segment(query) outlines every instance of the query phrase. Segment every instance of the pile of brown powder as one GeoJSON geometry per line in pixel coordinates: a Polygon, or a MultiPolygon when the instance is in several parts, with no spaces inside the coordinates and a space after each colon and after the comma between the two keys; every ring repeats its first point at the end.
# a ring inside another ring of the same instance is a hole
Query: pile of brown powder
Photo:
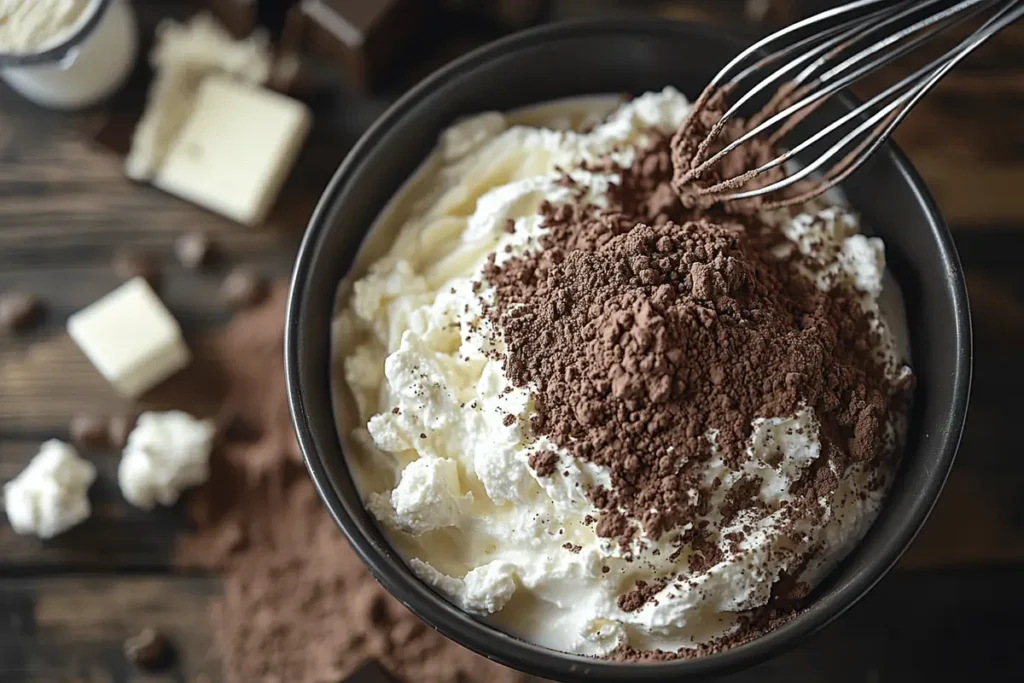
{"type": "MultiPolygon", "coordinates": [[[[731,206],[730,211],[689,209],[665,191],[673,176],[665,138],[656,138],[625,173],[607,208],[585,205],[541,206],[549,233],[543,239],[543,251],[487,267],[485,276],[496,288],[496,304],[489,313],[507,343],[506,372],[515,385],[537,387],[533,434],[546,435],[575,456],[610,468],[613,488],[589,492],[602,513],[595,530],[602,537],[617,537],[626,547],[636,532],[635,519],[653,539],[674,530],[673,542],[693,547],[692,572],[719,561],[717,543],[701,523],[680,534],[677,529],[708,514],[709,498],[721,482],[703,482],[712,451],[706,433],[717,429],[716,445],[728,464],[740,461],[756,418],[794,414],[803,403],[813,409],[820,423],[823,455],[797,485],[792,518],[820,515],[819,497],[833,492],[838,482],[829,465],[841,474],[851,462],[870,462],[884,481],[897,450],[884,441],[884,422],[902,409],[903,394],[886,379],[869,314],[858,304],[859,294],[844,285],[822,293],[798,269],[802,256],[776,257],[770,248],[785,238],[748,208],[731,206]]],[[[759,482],[751,481],[733,488],[722,514],[728,519],[759,502],[759,482]]],[[[537,461],[538,473],[551,473],[546,462],[537,461]]]]}
{"type": "Polygon", "coordinates": [[[524,680],[520,675],[469,652],[430,629],[385,592],[359,561],[317,496],[302,463],[288,412],[282,363],[286,286],[277,286],[266,304],[238,315],[216,340],[215,351],[227,390],[224,437],[211,462],[211,480],[188,497],[188,513],[197,530],[180,544],[177,561],[183,567],[220,571],[225,579],[225,594],[212,608],[216,644],[222,654],[228,681],[236,682],[324,683],[338,681],[371,656],[403,680],[427,683],[454,683],[468,680],[507,683],[524,680]]]}

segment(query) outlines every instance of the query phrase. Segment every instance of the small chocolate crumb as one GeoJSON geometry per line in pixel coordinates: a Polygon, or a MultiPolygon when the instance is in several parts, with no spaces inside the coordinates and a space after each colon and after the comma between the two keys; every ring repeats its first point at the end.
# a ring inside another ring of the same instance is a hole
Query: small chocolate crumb
{"type": "Polygon", "coordinates": [[[262,436],[262,430],[259,424],[236,412],[230,412],[221,416],[218,420],[218,433],[221,440],[231,443],[252,443],[258,441],[262,436]]]}
{"type": "Polygon", "coordinates": [[[111,444],[109,423],[108,419],[102,416],[87,414],[81,414],[73,417],[69,425],[69,433],[71,441],[75,446],[84,449],[98,449],[109,448],[111,444]]]}
{"type": "Polygon", "coordinates": [[[260,275],[250,268],[240,267],[228,274],[223,283],[221,289],[222,298],[230,305],[237,309],[249,308],[262,302],[266,297],[269,291],[268,284],[260,275]]]}
{"type": "Polygon", "coordinates": [[[551,475],[556,469],[558,462],[558,457],[556,453],[552,451],[547,450],[537,452],[530,455],[528,461],[529,466],[535,471],[537,475],[543,477],[551,475]]]}
{"type": "Polygon", "coordinates": [[[375,660],[369,660],[360,666],[346,678],[342,683],[394,683],[394,678],[375,660]]]}
{"type": "Polygon", "coordinates": [[[173,651],[171,644],[167,637],[161,633],[151,628],[145,628],[141,632],[125,641],[124,646],[124,652],[129,661],[144,670],[154,671],[167,667],[171,662],[173,651]]]}
{"type": "Polygon", "coordinates": [[[160,273],[156,260],[150,255],[138,250],[126,248],[117,251],[114,255],[112,262],[112,268],[121,280],[128,280],[138,277],[143,277],[154,289],[159,285],[160,273]]]}
{"type": "Polygon", "coordinates": [[[108,424],[108,436],[110,447],[120,450],[124,449],[127,443],[128,437],[135,425],[136,415],[129,415],[123,414],[110,417],[108,424]]]}
{"type": "Polygon", "coordinates": [[[503,425],[509,427],[507,426],[511,426],[517,422],[516,416],[512,414],[506,414],[503,420],[503,425]]]}
{"type": "Polygon", "coordinates": [[[0,295],[0,334],[11,332],[18,332],[26,330],[38,321],[40,309],[39,299],[28,292],[12,291],[0,295]]]}
{"type": "Polygon", "coordinates": [[[179,262],[188,269],[198,269],[209,264],[213,251],[213,244],[206,233],[201,231],[193,231],[180,235],[175,242],[174,247],[175,254],[179,262]]]}

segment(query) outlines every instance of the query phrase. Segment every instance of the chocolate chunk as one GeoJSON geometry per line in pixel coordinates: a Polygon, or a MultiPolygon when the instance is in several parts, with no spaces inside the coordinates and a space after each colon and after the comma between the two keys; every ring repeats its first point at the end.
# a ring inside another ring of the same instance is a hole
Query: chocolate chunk
{"type": "Polygon", "coordinates": [[[257,25],[260,4],[258,0],[207,0],[210,11],[228,30],[236,38],[244,38],[250,34],[257,25]]]}
{"type": "Polygon", "coordinates": [[[218,420],[218,433],[221,439],[226,442],[233,442],[252,443],[258,441],[263,434],[259,424],[249,419],[244,415],[233,411],[222,414],[218,420]]]}
{"type": "Polygon", "coordinates": [[[69,426],[69,433],[72,443],[79,448],[88,449],[98,449],[107,448],[111,446],[110,429],[110,420],[104,417],[90,414],[82,414],[72,417],[69,426]]]}
{"type": "Polygon", "coordinates": [[[213,245],[206,233],[199,231],[193,231],[180,235],[177,239],[174,246],[175,255],[182,265],[190,269],[199,269],[210,262],[213,251],[213,245]]]}
{"type": "Polygon", "coordinates": [[[111,447],[120,450],[124,449],[127,443],[128,437],[135,425],[136,419],[136,415],[123,414],[111,417],[108,422],[108,439],[111,447]]]}
{"type": "Polygon", "coordinates": [[[165,668],[170,664],[173,657],[173,649],[169,640],[165,635],[151,628],[145,628],[141,632],[125,641],[124,650],[127,659],[140,668],[146,670],[153,671],[165,668]]]}
{"type": "Polygon", "coordinates": [[[360,666],[347,677],[344,679],[343,683],[395,683],[395,679],[375,660],[369,660],[360,666]]]}
{"type": "Polygon", "coordinates": [[[225,279],[221,288],[221,296],[228,304],[237,309],[246,308],[261,303],[269,293],[268,283],[260,275],[250,268],[241,267],[232,271],[225,279]]]}
{"type": "Polygon", "coordinates": [[[40,304],[38,299],[30,293],[18,291],[11,291],[0,295],[0,334],[23,331],[38,322],[40,309],[40,304]]]}
{"type": "Polygon", "coordinates": [[[528,463],[538,476],[546,477],[554,473],[556,469],[559,459],[556,453],[549,450],[535,452],[529,456],[528,463]]]}
{"type": "Polygon", "coordinates": [[[307,32],[309,46],[316,54],[332,60],[338,65],[349,84],[360,90],[374,88],[392,69],[425,17],[429,4],[420,0],[306,0],[300,6],[308,21],[307,32]]]}
{"type": "Polygon", "coordinates": [[[121,279],[128,280],[137,277],[142,277],[154,288],[158,287],[160,276],[159,270],[156,260],[150,255],[142,251],[127,248],[116,251],[112,261],[112,266],[115,272],[121,279]]]}

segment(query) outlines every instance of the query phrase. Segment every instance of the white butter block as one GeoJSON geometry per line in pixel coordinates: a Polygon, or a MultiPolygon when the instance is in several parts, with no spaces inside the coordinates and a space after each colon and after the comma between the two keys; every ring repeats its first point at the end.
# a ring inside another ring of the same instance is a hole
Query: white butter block
{"type": "Polygon", "coordinates": [[[153,179],[153,184],[166,191],[244,224],[253,225],[262,222],[271,208],[307,134],[310,124],[310,113],[304,104],[266,89],[220,76],[209,76],[201,83],[194,108],[153,179]]]}
{"type": "Polygon", "coordinates": [[[184,341],[179,325],[143,277],[136,277],[84,309],[72,315],[68,321],[68,332],[90,361],[118,392],[128,397],[139,396],[166,378],[188,365],[192,357],[184,341]]]}

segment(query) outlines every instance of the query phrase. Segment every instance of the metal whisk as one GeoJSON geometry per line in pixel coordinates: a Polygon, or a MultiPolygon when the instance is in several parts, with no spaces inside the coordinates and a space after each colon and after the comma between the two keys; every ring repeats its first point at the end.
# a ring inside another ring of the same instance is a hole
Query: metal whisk
{"type": "Polygon", "coordinates": [[[856,0],[803,20],[767,37],[740,54],[715,77],[696,103],[687,126],[697,125],[697,112],[713,102],[733,101],[718,122],[713,125],[689,162],[689,170],[678,176],[677,185],[701,178],[730,154],[756,138],[776,144],[813,110],[840,90],[920,47],[940,34],[974,17],[984,18],[983,24],[955,47],[797,144],[787,141],[787,151],[757,167],[696,190],[697,195],[714,202],[764,197],[767,206],[780,206],[807,201],[845,179],[879,148],[910,111],[950,70],[987,39],[1024,15],[1024,0],[856,0]],[[749,189],[743,187],[755,178],[780,167],[813,145],[829,146],[818,158],[780,180],[749,189]],[[737,137],[716,152],[709,152],[731,121],[735,128],[739,110],[758,97],[770,96],[770,102],[743,124],[737,137]],[[764,57],[764,50],[775,50],[764,57]]]}

